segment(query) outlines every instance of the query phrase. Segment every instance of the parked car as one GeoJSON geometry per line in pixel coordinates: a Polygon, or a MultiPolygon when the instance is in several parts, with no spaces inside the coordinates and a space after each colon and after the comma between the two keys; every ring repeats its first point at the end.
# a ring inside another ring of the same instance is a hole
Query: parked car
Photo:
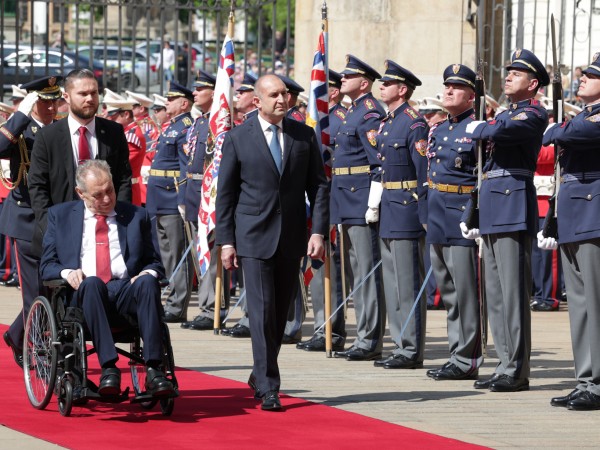
{"type": "MultiPolygon", "coordinates": [[[[206,70],[209,72],[215,72],[215,65],[212,57],[207,52],[206,55],[201,45],[192,43],[190,46],[195,52],[196,56],[193,68],[196,71],[203,67],[203,61],[204,59],[206,70]]],[[[145,54],[147,54],[147,47],[149,50],[149,54],[158,60],[162,48],[161,41],[155,40],[147,42],[145,40],[140,42],[136,45],[136,49],[141,51],[145,54]]],[[[183,42],[178,42],[178,56],[183,53],[185,53],[183,49],[183,42]]],[[[169,42],[174,50],[174,41],[169,42]]]]}
{"type": "Polygon", "coordinates": [[[139,86],[149,86],[158,84],[158,75],[156,69],[156,60],[152,55],[148,61],[145,51],[134,50],[130,47],[121,47],[114,45],[109,45],[105,46],[95,46],[91,48],[88,46],[81,46],[78,53],[89,58],[91,52],[94,61],[103,62],[105,67],[113,68],[117,70],[120,75],[120,90],[130,89],[134,90],[139,86]]]}
{"type": "Polygon", "coordinates": [[[114,69],[106,70],[102,63],[95,61],[91,62],[88,58],[70,51],[62,51],[56,49],[34,48],[27,48],[10,54],[2,59],[0,70],[3,91],[10,91],[13,84],[18,85],[34,79],[50,75],[66,75],[72,70],[78,68],[90,68],[93,72],[101,90],[104,88],[104,80],[109,88],[117,83],[116,73],[114,69]]]}

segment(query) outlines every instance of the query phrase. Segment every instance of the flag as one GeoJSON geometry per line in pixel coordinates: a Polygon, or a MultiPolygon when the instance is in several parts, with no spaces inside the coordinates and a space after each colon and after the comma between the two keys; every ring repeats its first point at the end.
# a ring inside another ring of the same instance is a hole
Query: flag
{"type": "Polygon", "coordinates": [[[215,87],[209,122],[209,135],[207,141],[206,153],[199,212],[198,217],[198,234],[197,251],[200,269],[202,277],[207,271],[210,263],[210,250],[214,241],[211,234],[215,227],[216,215],[215,206],[219,168],[222,156],[221,149],[226,132],[232,128],[233,119],[233,76],[235,71],[234,46],[231,38],[233,27],[233,17],[231,14],[229,30],[224,40],[220,55],[215,87]]]}
{"type": "MultiPolygon", "coordinates": [[[[314,55],[307,110],[306,124],[314,128],[318,144],[322,155],[326,177],[330,182],[332,170],[332,150],[330,144],[329,124],[328,65],[327,45],[328,41],[328,36],[326,24],[324,23],[323,30],[319,35],[317,48],[314,55]]],[[[305,285],[308,285],[313,277],[312,268],[318,269],[322,266],[322,262],[305,257],[302,263],[305,285]]],[[[329,238],[332,246],[336,244],[336,228],[332,227],[329,238]]]]}

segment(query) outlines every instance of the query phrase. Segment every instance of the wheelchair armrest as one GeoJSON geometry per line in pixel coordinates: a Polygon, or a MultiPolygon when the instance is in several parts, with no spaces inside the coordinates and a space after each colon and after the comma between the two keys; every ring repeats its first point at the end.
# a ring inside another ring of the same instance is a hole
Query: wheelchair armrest
{"type": "Polygon", "coordinates": [[[68,286],[68,282],[66,280],[62,279],[55,279],[51,280],[47,280],[43,281],[43,285],[47,287],[54,288],[68,286]]]}

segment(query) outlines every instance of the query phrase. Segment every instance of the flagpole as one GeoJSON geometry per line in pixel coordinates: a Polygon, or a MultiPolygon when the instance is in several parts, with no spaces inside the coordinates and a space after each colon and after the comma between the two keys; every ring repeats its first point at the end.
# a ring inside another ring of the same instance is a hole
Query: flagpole
{"type": "MultiPolygon", "coordinates": [[[[218,247],[216,256],[217,260],[217,268],[215,288],[214,315],[214,320],[213,331],[215,335],[218,335],[220,331],[220,312],[222,299],[223,285],[223,267],[221,257],[221,247],[218,247]]],[[[229,17],[227,36],[232,37],[234,33],[234,14],[235,0],[232,0],[229,17]]]]}

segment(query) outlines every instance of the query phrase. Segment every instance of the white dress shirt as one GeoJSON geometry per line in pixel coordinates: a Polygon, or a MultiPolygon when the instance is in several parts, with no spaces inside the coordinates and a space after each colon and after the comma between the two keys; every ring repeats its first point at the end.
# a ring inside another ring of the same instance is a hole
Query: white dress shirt
{"type": "MultiPolygon", "coordinates": [[[[75,167],[77,167],[79,158],[79,129],[82,125],[78,122],[70,115],[67,118],[72,145],[72,151],[74,159],[75,167]]],[[[98,152],[98,146],[95,127],[95,119],[84,125],[87,129],[86,137],[88,141],[88,145],[90,153],[90,159],[96,159],[98,152]]]]}
{"type": "Polygon", "coordinates": [[[282,161],[284,154],[284,137],[282,129],[282,121],[275,124],[270,123],[265,120],[259,115],[258,116],[259,122],[267,143],[269,146],[273,138],[273,131],[269,128],[273,125],[275,125],[279,128],[277,133],[282,154],[282,161]]]}

